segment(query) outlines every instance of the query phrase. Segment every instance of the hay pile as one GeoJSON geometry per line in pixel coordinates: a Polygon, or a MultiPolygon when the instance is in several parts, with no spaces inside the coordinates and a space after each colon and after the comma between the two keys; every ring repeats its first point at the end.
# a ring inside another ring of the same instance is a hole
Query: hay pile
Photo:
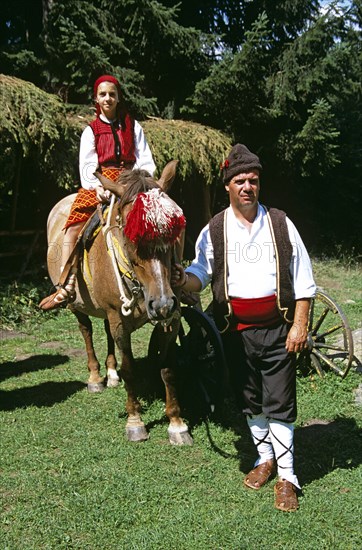
{"type": "Polygon", "coordinates": [[[45,174],[58,186],[66,188],[71,184],[72,170],[72,156],[78,147],[77,136],[72,127],[67,123],[66,109],[61,99],[54,95],[44,92],[31,83],[10,76],[0,75],[0,92],[2,99],[2,108],[0,112],[0,145],[2,152],[2,168],[0,176],[0,188],[11,189],[12,182],[21,162],[26,160],[37,166],[40,174],[45,174]]]}
{"type": "Polygon", "coordinates": [[[154,154],[156,165],[161,168],[171,159],[179,159],[178,172],[179,177],[185,181],[196,173],[202,177],[205,184],[209,185],[214,181],[215,177],[219,177],[220,164],[228,153],[231,146],[229,138],[218,130],[195,123],[181,120],[165,120],[157,118],[151,118],[142,123],[147,139],[154,154]]]}

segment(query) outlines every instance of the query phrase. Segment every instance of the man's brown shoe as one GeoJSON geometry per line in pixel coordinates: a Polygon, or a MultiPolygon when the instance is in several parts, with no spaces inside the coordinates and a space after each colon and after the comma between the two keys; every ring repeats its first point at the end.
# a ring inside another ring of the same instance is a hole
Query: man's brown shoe
{"type": "Polygon", "coordinates": [[[282,479],[276,483],[274,488],[275,498],[275,507],[279,510],[290,512],[296,511],[299,506],[297,495],[296,493],[297,489],[292,483],[286,480],[282,479]]]}
{"type": "Polygon", "coordinates": [[[275,475],[275,460],[267,460],[267,461],[259,465],[248,473],[244,480],[244,485],[251,489],[258,490],[264,485],[265,485],[270,478],[275,475]]]}

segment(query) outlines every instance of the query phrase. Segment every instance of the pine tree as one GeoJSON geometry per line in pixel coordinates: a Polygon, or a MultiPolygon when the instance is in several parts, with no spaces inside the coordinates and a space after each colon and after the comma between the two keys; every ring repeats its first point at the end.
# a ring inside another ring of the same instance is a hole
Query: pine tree
{"type": "Polygon", "coordinates": [[[147,114],[162,114],[170,117],[178,115],[180,106],[192,91],[197,80],[206,73],[209,62],[205,46],[211,39],[195,29],[185,28],[176,22],[178,12],[176,8],[167,8],[155,0],[92,0],[45,0],[41,3],[37,0],[35,11],[25,7],[17,13],[18,4],[5,0],[5,10],[1,15],[0,23],[5,32],[0,55],[1,70],[6,73],[28,79],[48,91],[60,95],[66,102],[79,103],[90,101],[92,84],[100,74],[111,73],[120,78],[124,93],[135,115],[142,118],[147,114]]]}

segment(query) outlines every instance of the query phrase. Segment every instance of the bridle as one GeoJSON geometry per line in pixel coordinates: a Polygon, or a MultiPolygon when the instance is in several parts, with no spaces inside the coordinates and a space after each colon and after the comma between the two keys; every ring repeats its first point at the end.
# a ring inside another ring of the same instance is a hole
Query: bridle
{"type": "MultiPolygon", "coordinates": [[[[128,316],[133,312],[136,307],[140,308],[139,303],[140,298],[144,296],[143,288],[136,276],[133,263],[126,253],[126,246],[122,246],[125,242],[124,228],[121,215],[116,216],[116,223],[111,223],[113,211],[115,207],[116,196],[112,194],[108,210],[107,219],[105,224],[102,228],[103,235],[106,243],[107,250],[110,256],[119,291],[121,304],[121,311],[124,316],[128,316]],[[121,238],[119,241],[112,233],[114,229],[118,230],[121,238]]],[[[149,320],[151,324],[156,325],[161,324],[165,331],[172,331],[171,323],[176,314],[176,311],[172,318],[161,321],[149,320]]]]}
{"type": "Polygon", "coordinates": [[[114,209],[116,196],[112,194],[106,222],[102,229],[106,244],[112,263],[117,282],[120,295],[121,307],[121,311],[124,316],[129,316],[135,308],[143,292],[141,284],[136,277],[132,262],[124,253],[125,247],[122,247],[122,243],[119,243],[112,233],[112,230],[118,229],[124,243],[124,237],[122,221],[121,217],[119,216],[116,224],[111,225],[112,214],[114,209]]]}

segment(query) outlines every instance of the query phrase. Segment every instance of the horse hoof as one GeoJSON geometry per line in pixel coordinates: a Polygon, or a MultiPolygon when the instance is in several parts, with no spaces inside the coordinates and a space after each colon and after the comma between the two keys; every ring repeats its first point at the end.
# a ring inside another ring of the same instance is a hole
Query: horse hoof
{"type": "Polygon", "coordinates": [[[136,426],[134,427],[126,427],[126,434],[128,441],[135,442],[140,442],[145,441],[149,439],[149,435],[146,430],[145,426],[136,426]]]}
{"type": "Polygon", "coordinates": [[[172,431],[168,431],[170,445],[185,445],[192,446],[193,444],[193,440],[188,431],[178,432],[172,431]]]}
{"type": "Polygon", "coordinates": [[[87,384],[87,388],[89,393],[98,393],[103,392],[104,388],[104,384],[101,382],[97,383],[89,383],[87,384]]]}
{"type": "Polygon", "coordinates": [[[108,378],[107,381],[107,387],[110,388],[116,387],[120,384],[120,380],[118,379],[112,378],[108,378]]]}

